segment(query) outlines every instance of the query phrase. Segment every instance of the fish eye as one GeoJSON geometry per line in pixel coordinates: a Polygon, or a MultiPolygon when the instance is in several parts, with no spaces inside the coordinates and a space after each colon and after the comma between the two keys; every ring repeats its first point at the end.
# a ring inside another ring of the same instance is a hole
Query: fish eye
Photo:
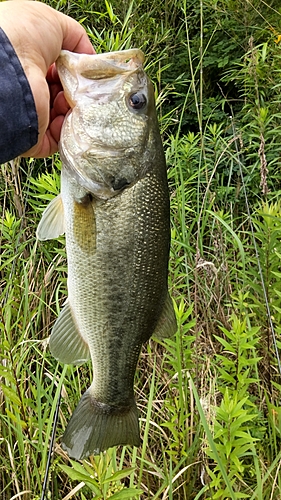
{"type": "Polygon", "coordinates": [[[145,95],[139,92],[132,94],[129,98],[129,106],[136,110],[140,110],[140,109],[144,108],[147,102],[145,95]]]}

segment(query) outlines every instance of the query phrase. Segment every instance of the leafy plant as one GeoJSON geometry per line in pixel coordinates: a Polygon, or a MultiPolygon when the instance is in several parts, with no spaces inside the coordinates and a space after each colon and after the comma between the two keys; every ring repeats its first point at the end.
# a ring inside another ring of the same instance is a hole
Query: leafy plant
{"type": "MultiPolygon", "coordinates": [[[[219,375],[217,382],[218,389],[223,395],[220,405],[214,410],[214,442],[224,468],[235,492],[235,498],[249,498],[249,494],[245,493],[246,460],[252,453],[252,449],[257,439],[251,435],[253,431],[253,421],[258,418],[259,413],[250,394],[250,388],[259,381],[255,378],[255,369],[260,359],[255,352],[259,339],[258,334],[259,328],[246,328],[247,318],[241,320],[233,314],[231,330],[221,327],[223,336],[215,335],[216,340],[223,346],[223,354],[215,355],[218,362],[217,368],[219,375]]],[[[224,486],[224,482],[219,468],[216,464],[214,468],[210,467],[208,469],[211,479],[210,488],[214,490],[212,498],[228,498],[229,492],[224,486]]],[[[210,458],[215,459],[212,448],[208,447],[205,451],[210,458]]]]}

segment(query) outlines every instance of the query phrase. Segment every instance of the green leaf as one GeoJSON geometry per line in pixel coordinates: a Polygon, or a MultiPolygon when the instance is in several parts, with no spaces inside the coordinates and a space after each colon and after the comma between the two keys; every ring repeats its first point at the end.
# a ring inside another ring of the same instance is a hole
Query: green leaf
{"type": "Polygon", "coordinates": [[[68,466],[64,465],[58,464],[61,469],[67,474],[70,479],[85,482],[85,484],[89,485],[96,495],[100,495],[101,494],[101,490],[98,483],[94,478],[89,475],[79,472],[68,466]]]}
{"type": "Polygon", "coordinates": [[[19,414],[16,415],[11,412],[7,407],[5,410],[5,411],[8,416],[10,419],[12,421],[17,424],[19,424],[24,430],[27,426],[27,423],[23,420],[20,418],[19,414]]]}
{"type": "Polygon", "coordinates": [[[215,338],[224,346],[226,350],[232,353],[234,353],[236,352],[236,348],[231,344],[221,337],[214,335],[215,338]]]}
{"type": "Polygon", "coordinates": [[[115,472],[113,475],[107,478],[102,482],[105,484],[111,482],[115,482],[119,481],[124,478],[129,476],[129,475],[135,471],[135,468],[125,468],[125,469],[115,472]]]}
{"type": "Polygon", "coordinates": [[[19,408],[21,407],[21,402],[16,392],[7,386],[6,386],[3,384],[1,384],[1,387],[4,395],[6,399],[13,403],[19,408]]]}
{"type": "Polygon", "coordinates": [[[112,500],[117,500],[130,499],[140,495],[144,493],[143,490],[134,488],[126,488],[128,489],[124,489],[119,492],[116,493],[109,497],[112,500]]]}

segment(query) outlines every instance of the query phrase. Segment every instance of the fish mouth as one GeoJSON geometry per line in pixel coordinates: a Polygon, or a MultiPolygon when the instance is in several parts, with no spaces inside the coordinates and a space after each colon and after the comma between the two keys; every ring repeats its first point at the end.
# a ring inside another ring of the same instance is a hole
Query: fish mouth
{"type": "Polygon", "coordinates": [[[144,55],[140,49],[131,49],[123,51],[117,51],[110,53],[95,55],[91,62],[91,67],[81,71],[81,75],[86,78],[95,80],[107,78],[111,78],[116,75],[121,75],[119,74],[134,71],[144,63],[144,55]]]}
{"type": "Polygon", "coordinates": [[[97,54],[78,54],[63,50],[61,52],[56,64],[59,74],[63,79],[63,68],[65,68],[72,73],[78,74],[85,78],[97,80],[106,78],[110,78],[118,74],[134,71],[143,65],[145,58],[143,53],[140,49],[132,48],[134,49],[97,54]]]}
{"type": "Polygon", "coordinates": [[[79,93],[86,93],[89,86],[89,80],[97,81],[97,88],[96,92],[98,92],[99,81],[114,81],[114,77],[124,76],[126,78],[130,73],[134,73],[141,69],[145,58],[143,52],[139,49],[128,49],[128,50],[97,54],[78,54],[62,50],[56,62],[57,69],[64,91],[65,97],[72,109],[75,105],[75,95],[79,88],[79,93]],[[74,87],[70,91],[69,82],[71,78],[71,86],[74,87]]]}

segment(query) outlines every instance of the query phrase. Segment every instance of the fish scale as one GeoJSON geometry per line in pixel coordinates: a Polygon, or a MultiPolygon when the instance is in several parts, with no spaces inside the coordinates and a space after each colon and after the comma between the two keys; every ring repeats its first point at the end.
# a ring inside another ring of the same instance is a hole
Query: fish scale
{"type": "Polygon", "coordinates": [[[57,64],[63,86],[72,108],[63,125],[60,150],[62,160],[61,193],[45,211],[37,231],[38,238],[44,240],[65,232],[68,269],[68,299],[53,328],[50,339],[51,352],[60,362],[78,364],[91,358],[93,369],[93,380],[74,411],[62,439],[62,446],[72,458],[80,459],[119,444],[140,445],[140,440],[137,409],[134,397],[134,378],[142,345],[153,335],[163,338],[172,335],[176,329],[175,317],[167,286],[170,234],[169,211],[169,198],[165,160],[157,120],[152,86],[142,69],[143,55],[136,48],[131,50],[93,56],[62,52],[57,64]]]}

